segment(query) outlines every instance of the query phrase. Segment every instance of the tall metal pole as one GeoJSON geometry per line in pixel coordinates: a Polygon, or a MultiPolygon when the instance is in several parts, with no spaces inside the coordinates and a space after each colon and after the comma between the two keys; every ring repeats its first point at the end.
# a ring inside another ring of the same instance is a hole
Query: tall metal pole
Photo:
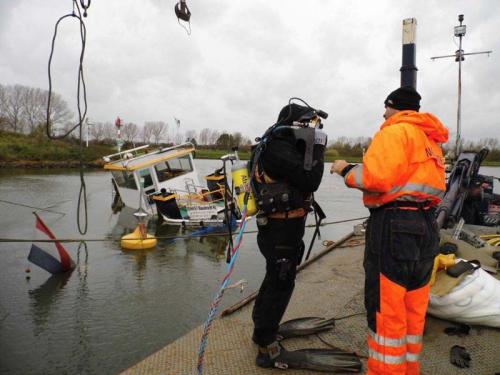
{"type": "Polygon", "coordinates": [[[462,61],[464,61],[464,56],[468,55],[487,54],[493,53],[491,50],[487,51],[468,53],[464,53],[462,46],[462,38],[466,33],[466,25],[462,24],[464,17],[463,15],[459,15],[458,18],[460,25],[454,27],[454,36],[459,38],[459,48],[454,55],[448,55],[431,57],[431,60],[434,60],[444,58],[455,57],[455,61],[459,63],[458,76],[458,94],[457,117],[457,129],[455,151],[455,158],[459,158],[458,157],[461,151],[461,93],[462,89],[461,82],[462,65],[462,61]]]}
{"type": "Polygon", "coordinates": [[[417,21],[415,18],[403,19],[403,33],[402,40],[403,44],[402,49],[402,67],[400,68],[401,76],[401,86],[410,86],[416,89],[417,83],[417,72],[418,70],[416,66],[416,31],[417,21]]]}
{"type": "MultiPolygon", "coordinates": [[[[462,42],[462,38],[463,34],[460,34],[459,39],[459,49],[457,52],[457,57],[459,65],[458,74],[458,93],[457,116],[457,129],[455,153],[456,157],[460,154],[461,142],[461,70],[463,58],[462,42]]],[[[459,18],[460,22],[460,26],[462,26],[463,16],[464,15],[460,15],[459,18]]]]}

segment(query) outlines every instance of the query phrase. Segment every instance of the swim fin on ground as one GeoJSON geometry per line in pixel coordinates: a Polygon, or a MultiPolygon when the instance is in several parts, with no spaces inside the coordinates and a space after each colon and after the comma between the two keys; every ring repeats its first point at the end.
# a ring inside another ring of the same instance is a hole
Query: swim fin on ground
{"type": "Polygon", "coordinates": [[[280,324],[278,332],[278,340],[281,340],[289,338],[309,335],[329,330],[335,327],[335,318],[326,319],[321,317],[304,317],[300,318],[289,320],[280,324]]]}
{"type": "Polygon", "coordinates": [[[259,348],[259,353],[256,360],[256,364],[260,367],[268,368],[291,369],[305,369],[323,372],[335,373],[337,372],[348,373],[357,373],[361,371],[362,365],[360,359],[355,353],[351,353],[336,349],[303,349],[291,351],[286,350],[276,342],[265,348],[259,348]]]}

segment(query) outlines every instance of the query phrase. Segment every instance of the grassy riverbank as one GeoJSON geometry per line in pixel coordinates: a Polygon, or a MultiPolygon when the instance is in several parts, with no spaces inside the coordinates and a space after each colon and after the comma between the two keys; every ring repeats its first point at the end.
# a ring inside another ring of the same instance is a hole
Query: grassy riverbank
{"type": "MultiPolygon", "coordinates": [[[[232,151],[209,149],[197,149],[195,157],[199,159],[218,159],[222,156],[232,151]]],[[[338,159],[344,159],[350,162],[354,163],[358,163],[362,161],[362,157],[354,156],[345,156],[331,155],[327,152],[325,159],[328,163],[338,159]]],[[[250,151],[243,150],[239,151],[239,155],[240,159],[244,160],[248,160],[250,157],[250,151]]]]}
{"type": "Polygon", "coordinates": [[[87,147],[80,148],[77,140],[72,139],[66,140],[49,140],[42,132],[32,135],[28,135],[5,132],[0,132],[0,167],[44,168],[70,168],[79,166],[80,154],[82,151],[84,164],[88,167],[99,167],[103,165],[102,156],[108,154],[115,152],[114,147],[107,145],[99,145],[91,144],[87,147]]]}
{"type": "MultiPolygon", "coordinates": [[[[89,143],[89,147],[80,148],[77,139],[49,140],[42,131],[33,135],[26,135],[0,131],[0,168],[72,168],[79,167],[80,152],[83,152],[84,166],[92,168],[98,168],[103,166],[102,156],[115,153],[116,145],[89,143]]],[[[222,156],[232,152],[228,150],[222,150],[201,146],[196,149],[195,158],[200,159],[218,159],[222,156]]],[[[337,159],[344,159],[352,163],[358,163],[362,161],[362,156],[343,156],[333,149],[328,149],[325,158],[326,162],[332,162],[337,159]]],[[[250,156],[250,149],[239,150],[239,155],[242,160],[248,160],[250,156]]],[[[483,166],[491,166],[500,167],[500,161],[488,160],[483,162],[483,166]]]]}

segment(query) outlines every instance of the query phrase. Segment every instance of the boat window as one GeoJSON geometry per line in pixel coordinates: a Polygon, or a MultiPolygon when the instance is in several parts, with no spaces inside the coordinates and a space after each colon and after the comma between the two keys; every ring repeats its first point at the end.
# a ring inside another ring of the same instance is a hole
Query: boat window
{"type": "Polygon", "coordinates": [[[153,185],[153,180],[149,168],[145,169],[143,169],[139,171],[139,174],[141,178],[141,182],[143,186],[143,188],[147,188],[153,185]]]}
{"type": "Polygon", "coordinates": [[[157,175],[159,182],[162,182],[172,178],[177,177],[182,175],[193,171],[193,169],[189,155],[184,156],[161,162],[155,165],[157,175]]]}
{"type": "Polygon", "coordinates": [[[138,189],[133,173],[128,171],[112,171],[112,174],[115,181],[119,187],[137,190],[138,189]]]}

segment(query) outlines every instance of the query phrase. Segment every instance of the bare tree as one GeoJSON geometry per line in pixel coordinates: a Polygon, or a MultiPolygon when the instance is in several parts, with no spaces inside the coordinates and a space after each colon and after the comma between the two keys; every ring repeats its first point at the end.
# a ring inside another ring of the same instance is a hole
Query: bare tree
{"type": "Polygon", "coordinates": [[[8,127],[11,130],[15,132],[22,132],[24,125],[22,122],[23,98],[24,87],[20,85],[16,85],[12,86],[5,86],[3,90],[2,98],[0,102],[0,114],[5,120],[8,127]]]}
{"type": "Polygon", "coordinates": [[[162,121],[153,121],[149,122],[151,125],[152,133],[155,143],[155,144],[159,144],[161,138],[165,133],[168,129],[168,124],[162,121]]]}
{"type": "Polygon", "coordinates": [[[135,139],[139,133],[139,129],[137,125],[133,123],[126,123],[123,127],[122,125],[121,133],[122,133],[125,140],[129,142],[134,142],[135,139]]]}
{"type": "Polygon", "coordinates": [[[116,138],[117,134],[116,128],[111,122],[107,122],[103,124],[103,140],[109,141],[113,141],[116,138]]]}
{"type": "Polygon", "coordinates": [[[200,131],[199,140],[200,144],[206,145],[208,144],[211,130],[210,128],[205,128],[200,131]]]}
{"type": "Polygon", "coordinates": [[[46,115],[45,96],[44,91],[38,88],[34,88],[26,87],[24,91],[22,99],[23,101],[23,110],[22,114],[28,129],[26,130],[30,133],[33,133],[38,127],[43,125],[46,120],[46,115]]]}
{"type": "Polygon", "coordinates": [[[153,136],[153,126],[154,128],[153,122],[152,122],[146,121],[148,122],[145,122],[143,127],[142,130],[142,138],[143,142],[148,144],[151,143],[151,140],[153,136]]]}
{"type": "Polygon", "coordinates": [[[95,141],[100,142],[105,139],[104,134],[104,123],[100,122],[94,122],[90,127],[89,131],[91,136],[95,141]]]}
{"type": "Polygon", "coordinates": [[[7,92],[6,87],[0,84],[0,130],[6,130],[8,126],[7,115],[6,117],[5,109],[7,105],[7,92]]]}
{"type": "Polygon", "coordinates": [[[494,150],[498,148],[499,141],[498,138],[481,138],[478,143],[478,149],[483,148],[487,148],[491,150],[494,150]]]}
{"type": "MultiPolygon", "coordinates": [[[[46,111],[48,92],[38,88],[33,88],[20,85],[4,86],[0,86],[0,117],[4,118],[6,124],[9,129],[15,132],[22,132],[25,130],[32,133],[38,127],[46,122],[46,111]]],[[[57,94],[53,92],[51,100],[50,117],[50,122],[57,134],[57,128],[71,128],[70,123],[73,116],[68,107],[66,102],[57,94]]]]}
{"type": "Polygon", "coordinates": [[[245,136],[243,136],[241,140],[240,146],[241,145],[250,146],[252,143],[251,139],[249,137],[245,136]]]}
{"type": "Polygon", "coordinates": [[[214,129],[215,130],[211,130],[209,138],[209,144],[211,145],[215,145],[221,134],[219,131],[214,129]]]}
{"type": "MultiPolygon", "coordinates": [[[[64,128],[68,129],[76,125],[73,119],[73,113],[69,109],[67,104],[58,93],[52,93],[50,104],[49,120],[52,128],[55,129],[60,128],[64,128]]],[[[48,94],[48,90],[44,94],[44,108],[47,104],[48,94]]]]}
{"type": "Polygon", "coordinates": [[[183,138],[183,133],[181,132],[176,132],[175,139],[175,144],[180,144],[183,142],[184,136],[183,138]]]}

